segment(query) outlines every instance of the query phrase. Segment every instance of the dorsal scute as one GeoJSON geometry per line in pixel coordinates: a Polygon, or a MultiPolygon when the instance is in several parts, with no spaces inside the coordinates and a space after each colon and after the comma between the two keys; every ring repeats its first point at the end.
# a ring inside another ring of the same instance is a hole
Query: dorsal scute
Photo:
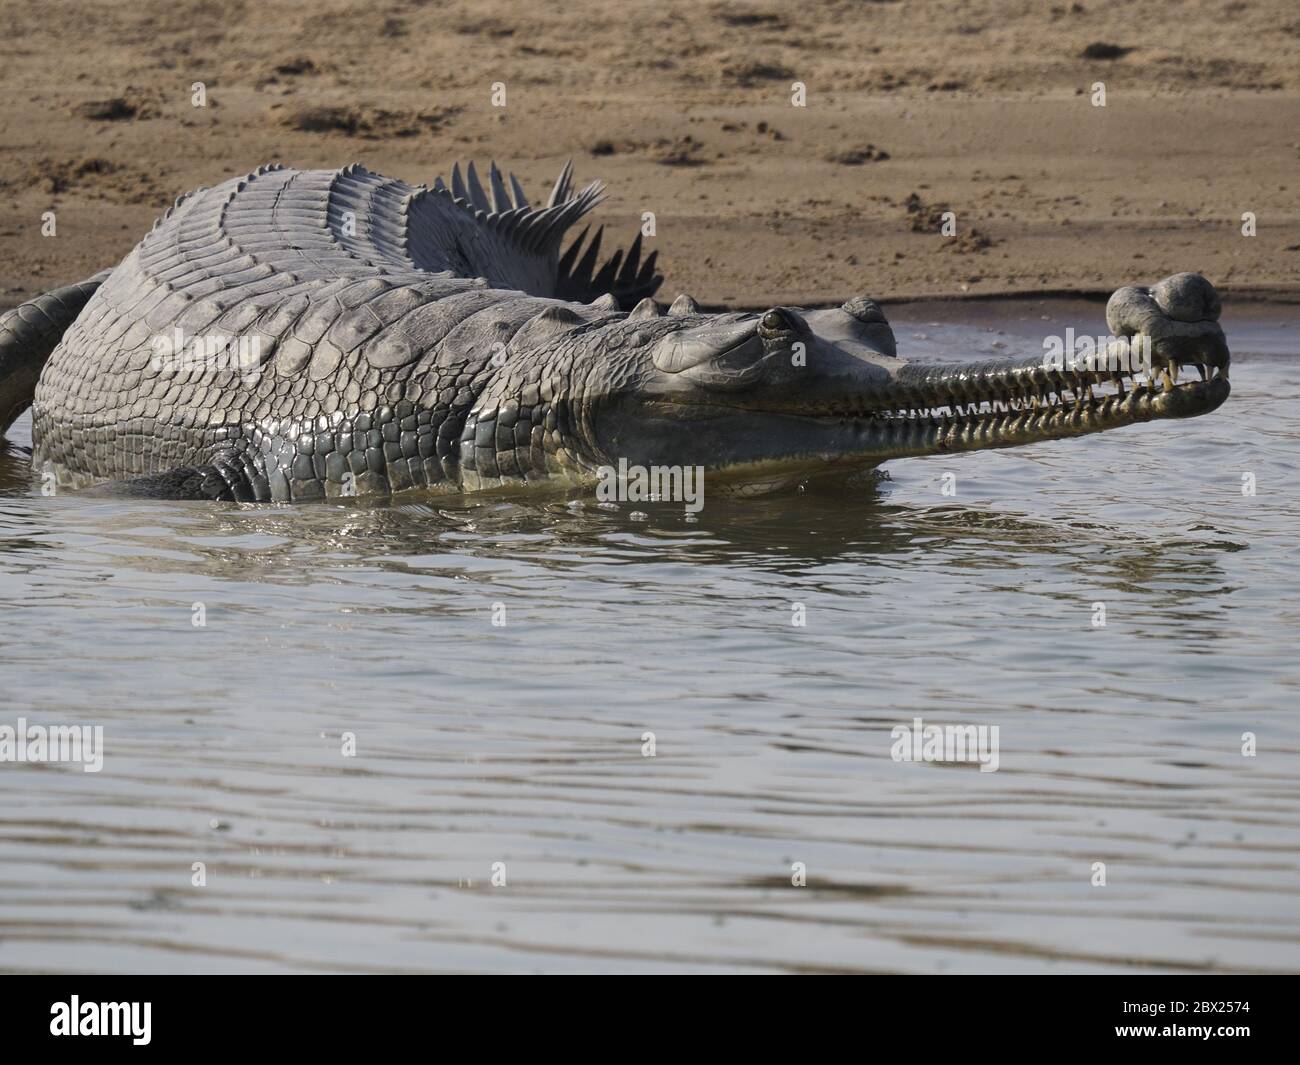
{"type": "Polygon", "coordinates": [[[560,244],[567,229],[605,198],[601,182],[593,182],[577,193],[573,193],[571,164],[566,164],[545,207],[534,207],[529,203],[517,178],[512,174],[508,175],[509,189],[505,177],[493,161],[489,168],[488,189],[484,188],[474,163],[469,162],[463,175],[459,162],[452,167],[450,184],[439,176],[429,188],[420,188],[413,195],[413,202],[428,196],[437,196],[458,207],[479,224],[515,246],[521,252],[557,258],[560,244]]]}

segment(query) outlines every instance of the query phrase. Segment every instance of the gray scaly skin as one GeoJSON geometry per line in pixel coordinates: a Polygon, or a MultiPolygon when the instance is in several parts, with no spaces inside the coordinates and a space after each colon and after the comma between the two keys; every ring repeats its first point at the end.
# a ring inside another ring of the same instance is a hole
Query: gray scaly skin
{"type": "Polygon", "coordinates": [[[336,172],[266,168],[182,198],[118,267],[96,279],[41,297],[0,317],[0,412],[11,419],[32,401],[35,463],[72,487],[102,483],[136,494],[245,501],[293,501],[419,490],[474,490],[561,479],[589,483],[606,464],[697,465],[744,487],[772,485],[830,468],[870,468],[890,458],[1011,446],[1211,411],[1227,399],[1229,357],[1213,287],[1197,274],[1178,274],[1149,289],[1120,288],[1108,305],[1108,327],[1119,337],[1152,337],[1157,377],[1045,370],[1041,358],[946,364],[911,363],[896,357],[894,335],[876,303],[862,296],[832,310],[771,309],[761,314],[705,314],[686,296],[664,309],[651,298],[661,280],[636,243],[598,268],[599,232],[579,258],[585,233],[560,257],[563,232],[601,199],[598,184],[575,194],[567,166],[545,208],[529,208],[518,182],[491,168],[486,192],[474,171],[418,188],[352,166],[336,172]],[[257,340],[251,363],[168,361],[171,339],[215,336],[257,340]],[[1191,364],[1201,378],[1179,381],[1180,368],[1191,364]]]}

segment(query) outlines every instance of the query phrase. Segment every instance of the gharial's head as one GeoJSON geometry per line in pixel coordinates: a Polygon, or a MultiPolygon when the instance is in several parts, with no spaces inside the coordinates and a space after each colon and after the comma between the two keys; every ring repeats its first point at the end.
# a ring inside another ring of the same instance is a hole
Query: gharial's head
{"type": "Polygon", "coordinates": [[[701,466],[726,478],[763,484],[802,477],[830,467],[867,468],[891,458],[1012,446],[1091,433],[1150,420],[1187,417],[1212,411],[1227,398],[1229,354],[1218,320],[1219,298],[1210,283],[1197,274],[1178,274],[1149,289],[1121,288],[1107,306],[1108,327],[1118,340],[1091,363],[1055,363],[1043,356],[976,362],[910,362],[897,357],[894,334],[876,302],[864,297],[821,311],[777,306],[761,313],[704,314],[685,296],[665,312],[648,299],[629,314],[617,313],[611,300],[579,308],[559,304],[523,328],[510,344],[511,356],[481,394],[462,435],[461,464],[468,481],[483,484],[563,473],[585,477],[608,465],[701,466]]]}

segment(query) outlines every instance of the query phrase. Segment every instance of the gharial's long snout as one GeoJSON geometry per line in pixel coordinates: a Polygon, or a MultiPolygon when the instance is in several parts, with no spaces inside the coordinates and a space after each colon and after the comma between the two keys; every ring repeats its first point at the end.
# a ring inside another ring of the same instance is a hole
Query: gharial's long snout
{"type": "Polygon", "coordinates": [[[908,362],[895,369],[881,409],[869,413],[894,420],[899,453],[920,454],[1002,447],[1085,434],[1156,419],[1189,417],[1213,411],[1228,398],[1230,354],[1219,322],[1220,300],[1213,286],[1199,274],[1185,273],[1171,276],[1148,289],[1131,286],[1116,290],[1107,306],[1107,323],[1115,339],[1092,353],[1063,352],[1058,360],[1042,355],[1012,359],[957,363],[908,362]]]}
{"type": "Polygon", "coordinates": [[[678,457],[700,453],[714,457],[719,467],[779,461],[820,465],[864,465],[903,457],[1007,447],[1087,434],[1152,420],[1195,416],[1216,409],[1228,396],[1229,351],[1218,321],[1219,299],[1210,283],[1197,274],[1178,274],[1148,289],[1127,286],[1115,292],[1107,309],[1109,334],[1077,346],[1071,329],[1062,337],[1045,337],[1043,353],[1017,358],[959,362],[910,361],[897,356],[894,336],[878,306],[862,298],[831,310],[772,309],[759,316],[727,315],[664,333],[650,351],[654,374],[634,395],[639,417],[606,417],[601,438],[608,453],[678,457]]]}

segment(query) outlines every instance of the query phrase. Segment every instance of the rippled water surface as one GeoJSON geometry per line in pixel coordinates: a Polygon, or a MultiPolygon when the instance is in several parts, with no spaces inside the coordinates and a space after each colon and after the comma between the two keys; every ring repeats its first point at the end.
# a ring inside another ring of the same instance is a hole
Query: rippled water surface
{"type": "MultiPolygon", "coordinates": [[[[562,499],[497,499],[376,506],[243,507],[40,495],[31,486],[24,418],[0,458],[0,721],[102,724],[107,755],[98,775],[63,765],[0,764],[0,970],[181,971],[1250,971],[1300,968],[1300,495],[1300,314],[1261,312],[1224,321],[1234,347],[1233,396],[1215,415],[1023,449],[897,462],[885,481],[707,505],[695,523],[670,504],[569,508],[562,499]],[[1000,769],[892,761],[891,728],[913,719],[999,726],[1000,769]],[[1243,732],[1256,734],[1257,756],[1242,756],[1243,732]],[[193,862],[206,864],[207,886],[192,886],[193,862]],[[793,863],[805,863],[807,886],[791,886],[793,863]],[[955,497],[940,494],[945,472],[957,474],[955,497]],[[656,756],[642,756],[643,733],[654,732],[656,756]]],[[[1007,307],[905,308],[893,316],[904,354],[1027,353],[1063,324],[1102,330],[1097,306],[1023,303],[1007,307]]]]}

